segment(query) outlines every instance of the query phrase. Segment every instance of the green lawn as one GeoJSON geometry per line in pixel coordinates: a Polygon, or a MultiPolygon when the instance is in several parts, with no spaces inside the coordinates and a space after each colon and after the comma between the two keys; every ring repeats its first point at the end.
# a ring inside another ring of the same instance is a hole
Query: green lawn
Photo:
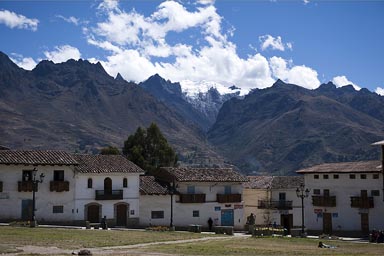
{"type": "MultiPolygon", "coordinates": [[[[145,255],[151,253],[160,253],[172,255],[286,255],[383,255],[384,249],[384,244],[374,244],[342,241],[338,240],[321,240],[325,243],[338,247],[334,249],[318,248],[319,239],[287,238],[282,237],[270,238],[236,237],[228,236],[224,236],[225,240],[212,240],[175,244],[166,244],[146,246],[141,248],[136,248],[128,250],[116,250],[115,255],[129,255],[129,251],[145,255]]],[[[136,231],[126,230],[122,231],[112,230],[87,230],[71,229],[49,228],[38,228],[18,227],[0,226],[0,254],[4,253],[17,252],[17,246],[32,245],[44,247],[56,247],[68,250],[77,250],[83,248],[93,248],[109,246],[118,246],[138,244],[153,242],[192,239],[206,237],[217,237],[217,235],[211,235],[182,232],[136,231]]],[[[39,254],[33,255],[44,255],[44,251],[39,254]]]]}
{"type": "Polygon", "coordinates": [[[306,239],[300,238],[255,238],[251,237],[247,238],[233,238],[228,240],[205,241],[205,242],[168,245],[161,245],[146,247],[144,251],[151,252],[156,252],[183,255],[246,255],[319,255],[383,255],[384,251],[384,244],[373,244],[334,240],[322,240],[326,244],[335,245],[336,249],[318,248],[318,242],[321,240],[307,238],[306,239]]]}

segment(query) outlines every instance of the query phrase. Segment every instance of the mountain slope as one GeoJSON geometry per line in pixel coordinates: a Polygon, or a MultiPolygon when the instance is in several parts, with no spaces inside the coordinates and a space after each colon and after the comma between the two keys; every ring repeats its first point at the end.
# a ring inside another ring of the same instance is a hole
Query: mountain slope
{"type": "Polygon", "coordinates": [[[138,126],[148,127],[151,122],[156,122],[169,141],[181,155],[181,159],[200,163],[209,159],[213,162],[222,163],[221,157],[214,153],[205,140],[205,135],[177,112],[152,96],[136,84],[129,83],[118,77],[114,79],[106,73],[100,63],[94,64],[82,60],[76,61],[72,60],[59,64],[48,61],[41,61],[33,71],[26,71],[18,67],[4,54],[0,54],[0,75],[0,116],[2,121],[0,125],[0,132],[1,144],[14,148],[35,148],[64,149],[72,151],[95,151],[106,145],[122,146],[125,139],[136,130],[138,126]]]}
{"type": "Polygon", "coordinates": [[[248,95],[242,100],[231,100],[225,103],[219,113],[217,121],[209,132],[209,141],[217,147],[224,155],[230,159],[241,169],[246,172],[281,174],[292,174],[296,170],[303,167],[325,162],[352,161],[366,159],[377,159],[378,153],[376,148],[369,145],[373,142],[382,139],[383,135],[384,122],[347,104],[340,102],[317,91],[312,91],[293,85],[277,81],[273,87],[261,90],[256,90],[248,95]]]}

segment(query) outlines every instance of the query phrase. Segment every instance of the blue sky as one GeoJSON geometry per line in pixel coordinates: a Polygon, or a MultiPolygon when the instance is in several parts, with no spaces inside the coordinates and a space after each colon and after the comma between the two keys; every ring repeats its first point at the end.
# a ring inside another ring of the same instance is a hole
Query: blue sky
{"type": "Polygon", "coordinates": [[[384,1],[278,1],[235,0],[165,1],[142,0],[138,1],[93,1],[83,0],[61,1],[46,0],[38,1],[0,1],[0,50],[8,55],[21,67],[31,70],[41,59],[49,59],[57,63],[72,59],[87,59],[93,62],[100,61],[108,73],[114,77],[119,71],[126,80],[139,82],[156,73],[175,82],[179,81],[185,90],[193,90],[208,84],[223,88],[234,84],[246,91],[252,88],[270,87],[277,78],[311,89],[317,88],[321,83],[332,81],[339,86],[351,84],[384,94],[384,14],[384,1]]]}

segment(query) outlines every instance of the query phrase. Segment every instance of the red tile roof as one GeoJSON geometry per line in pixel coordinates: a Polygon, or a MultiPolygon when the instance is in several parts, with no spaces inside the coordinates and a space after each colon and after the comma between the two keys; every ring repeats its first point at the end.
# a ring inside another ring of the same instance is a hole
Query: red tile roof
{"type": "Polygon", "coordinates": [[[144,173],[144,171],[138,166],[124,157],[120,155],[93,155],[79,154],[75,154],[74,156],[76,160],[79,164],[76,168],[77,171],[81,173],[144,173]]]}
{"type": "Polygon", "coordinates": [[[64,151],[46,150],[0,150],[0,164],[12,164],[35,165],[77,165],[77,162],[73,156],[73,155],[68,153],[64,151]]]}
{"type": "Polygon", "coordinates": [[[298,187],[302,183],[304,183],[304,179],[303,176],[248,176],[249,182],[245,183],[244,183],[243,187],[247,189],[294,189],[298,187]]]}
{"type": "Polygon", "coordinates": [[[156,180],[154,176],[140,176],[140,193],[143,195],[165,195],[169,194],[169,191],[166,185],[164,184],[162,184],[157,181],[156,180]]]}
{"type": "Polygon", "coordinates": [[[301,174],[312,173],[377,173],[381,172],[381,162],[376,160],[377,161],[371,161],[351,162],[331,163],[327,163],[318,165],[297,171],[296,172],[301,174]]]}
{"type": "Polygon", "coordinates": [[[198,168],[176,167],[167,167],[165,168],[161,168],[160,172],[164,171],[166,176],[172,176],[176,181],[183,182],[246,182],[248,181],[247,177],[237,172],[230,168],[198,168]]]}

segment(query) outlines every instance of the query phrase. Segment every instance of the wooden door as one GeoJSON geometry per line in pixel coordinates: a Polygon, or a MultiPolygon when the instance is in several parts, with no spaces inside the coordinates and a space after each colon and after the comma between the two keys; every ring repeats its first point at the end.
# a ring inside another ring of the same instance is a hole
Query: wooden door
{"type": "Polygon", "coordinates": [[[100,219],[99,205],[89,205],[87,209],[87,220],[91,222],[92,223],[99,223],[101,218],[100,219]]]}
{"type": "Polygon", "coordinates": [[[323,213],[323,233],[326,234],[330,234],[328,235],[332,234],[332,214],[330,213],[323,213]]]}
{"type": "Polygon", "coordinates": [[[128,209],[127,205],[123,204],[120,204],[116,206],[116,225],[119,226],[127,226],[127,217],[128,209]]]}
{"type": "Polygon", "coordinates": [[[234,226],[234,210],[231,209],[221,210],[221,225],[224,226],[234,226]]]}
{"type": "Polygon", "coordinates": [[[33,201],[30,199],[24,199],[26,200],[22,200],[22,208],[21,216],[23,221],[26,221],[31,220],[32,216],[33,206],[33,201]]]}
{"type": "Polygon", "coordinates": [[[363,235],[368,235],[369,233],[369,217],[368,213],[360,213],[361,219],[361,228],[363,235]]]}
{"type": "Polygon", "coordinates": [[[293,226],[293,214],[281,214],[281,217],[280,222],[281,226],[285,229],[287,229],[289,235],[290,233],[291,235],[291,229],[293,226]]]}
{"type": "Polygon", "coordinates": [[[112,180],[108,177],[104,179],[104,194],[107,195],[111,195],[112,193],[112,180]]]}

